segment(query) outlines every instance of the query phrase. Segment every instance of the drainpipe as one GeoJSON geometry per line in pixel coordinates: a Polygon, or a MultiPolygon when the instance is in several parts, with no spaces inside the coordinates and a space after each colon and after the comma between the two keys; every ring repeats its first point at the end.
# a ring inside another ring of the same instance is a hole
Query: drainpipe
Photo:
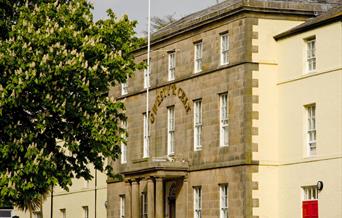
{"type": "Polygon", "coordinates": [[[97,217],[97,171],[95,168],[95,191],[94,189],[95,193],[95,211],[94,209],[95,214],[95,218],[97,217]]]}
{"type": "Polygon", "coordinates": [[[50,218],[53,218],[53,185],[51,188],[51,205],[50,214],[50,218]]]}

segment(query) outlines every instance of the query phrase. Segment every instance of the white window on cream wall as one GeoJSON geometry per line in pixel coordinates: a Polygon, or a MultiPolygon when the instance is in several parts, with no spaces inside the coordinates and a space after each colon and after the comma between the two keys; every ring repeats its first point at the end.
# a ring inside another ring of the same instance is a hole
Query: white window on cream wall
{"type": "Polygon", "coordinates": [[[228,93],[224,93],[220,95],[220,146],[228,146],[229,142],[229,130],[228,111],[228,93]]]}
{"type": "Polygon", "coordinates": [[[175,51],[173,51],[168,53],[168,81],[171,81],[175,79],[175,75],[176,61],[176,55],[175,51]]]}
{"type": "Polygon", "coordinates": [[[202,41],[195,43],[194,46],[194,73],[197,73],[202,71],[202,52],[203,46],[201,45],[203,45],[202,41]]]}
{"type": "Polygon", "coordinates": [[[228,64],[229,62],[229,37],[228,33],[222,33],[220,36],[220,64],[223,65],[228,64]]]}
{"type": "Polygon", "coordinates": [[[306,66],[307,72],[312,72],[316,70],[316,38],[314,37],[310,37],[305,40],[306,42],[306,66]]]}
{"type": "Polygon", "coordinates": [[[66,218],[66,209],[64,208],[62,209],[60,209],[60,217],[62,218],[66,218]]]}
{"type": "Polygon", "coordinates": [[[175,115],[174,106],[172,106],[167,108],[168,114],[168,121],[167,132],[168,130],[167,139],[167,149],[168,155],[173,155],[175,151],[174,152],[175,148],[175,141],[175,115]]]}
{"type": "Polygon", "coordinates": [[[199,185],[198,187],[194,187],[193,189],[194,193],[194,218],[201,218],[202,216],[202,195],[201,188],[199,185]]]}
{"type": "Polygon", "coordinates": [[[307,151],[307,155],[310,156],[316,155],[317,149],[317,144],[316,137],[317,133],[316,128],[316,104],[305,105],[306,115],[306,119],[307,117],[306,124],[306,139],[307,137],[306,143],[307,151]]]}
{"type": "Polygon", "coordinates": [[[220,185],[220,218],[228,218],[228,186],[227,184],[224,184],[220,185]]]}
{"type": "Polygon", "coordinates": [[[147,115],[145,112],[143,115],[143,158],[145,158],[149,157],[149,132],[147,128],[148,128],[148,122],[147,124],[148,120],[147,115]]]}
{"type": "Polygon", "coordinates": [[[126,217],[125,214],[126,203],[125,200],[125,195],[120,195],[120,218],[124,218],[126,217]]]}
{"type": "Polygon", "coordinates": [[[83,212],[83,218],[89,218],[89,210],[88,206],[82,206],[83,212]]]}
{"type": "Polygon", "coordinates": [[[202,101],[200,100],[195,100],[194,103],[194,150],[201,150],[202,146],[201,142],[202,130],[202,101]]]}

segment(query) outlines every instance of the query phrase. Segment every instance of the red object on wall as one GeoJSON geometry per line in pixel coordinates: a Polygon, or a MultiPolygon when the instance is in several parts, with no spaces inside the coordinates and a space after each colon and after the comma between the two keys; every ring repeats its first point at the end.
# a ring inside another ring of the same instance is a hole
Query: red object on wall
{"type": "Polygon", "coordinates": [[[318,218],[318,200],[311,200],[309,201],[304,201],[302,202],[303,214],[303,218],[318,218]]]}

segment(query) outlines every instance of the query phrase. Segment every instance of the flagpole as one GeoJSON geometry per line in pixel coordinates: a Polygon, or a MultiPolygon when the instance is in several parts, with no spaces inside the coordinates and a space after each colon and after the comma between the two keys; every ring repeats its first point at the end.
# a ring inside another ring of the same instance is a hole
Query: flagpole
{"type": "Polygon", "coordinates": [[[147,50],[147,74],[146,78],[147,80],[146,99],[146,112],[147,122],[146,126],[147,130],[146,129],[147,135],[147,156],[149,156],[149,116],[149,95],[150,77],[150,42],[151,28],[150,30],[151,22],[151,0],[148,0],[148,30],[147,43],[148,41],[147,50]]]}

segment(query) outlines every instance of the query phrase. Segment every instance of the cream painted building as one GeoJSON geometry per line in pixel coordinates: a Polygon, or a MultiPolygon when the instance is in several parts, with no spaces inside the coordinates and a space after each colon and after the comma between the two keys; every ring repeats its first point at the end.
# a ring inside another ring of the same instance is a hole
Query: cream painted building
{"type": "MultiPolygon", "coordinates": [[[[49,195],[42,206],[42,210],[35,211],[33,214],[33,218],[101,218],[105,218],[107,215],[106,211],[107,192],[107,185],[106,181],[107,177],[105,174],[99,172],[95,173],[92,169],[93,180],[89,181],[88,182],[82,179],[73,179],[73,185],[70,187],[69,192],[57,187],[54,188],[53,195],[49,195]],[[53,213],[51,217],[51,215],[51,204],[53,213]]],[[[15,210],[13,213],[21,218],[29,218],[29,214],[21,211],[15,210]]]]}
{"type": "Polygon", "coordinates": [[[342,217],[342,21],[342,7],[336,7],[321,16],[312,19],[283,33],[279,32],[279,22],[267,20],[260,20],[254,28],[261,36],[268,36],[253,41],[253,45],[258,46],[260,51],[253,55],[253,61],[260,62],[258,71],[253,71],[253,79],[259,80],[258,87],[253,88],[253,95],[258,96],[259,102],[253,105],[253,111],[258,111],[259,118],[253,121],[253,126],[258,128],[258,135],[253,137],[253,142],[258,145],[258,151],[253,152],[253,159],[259,162],[259,172],[253,174],[253,181],[258,182],[258,190],[253,190],[253,198],[259,198],[259,207],[253,209],[255,216],[267,218],[311,217],[338,218],[342,217]],[[321,190],[318,186],[324,184],[321,190]]]}

